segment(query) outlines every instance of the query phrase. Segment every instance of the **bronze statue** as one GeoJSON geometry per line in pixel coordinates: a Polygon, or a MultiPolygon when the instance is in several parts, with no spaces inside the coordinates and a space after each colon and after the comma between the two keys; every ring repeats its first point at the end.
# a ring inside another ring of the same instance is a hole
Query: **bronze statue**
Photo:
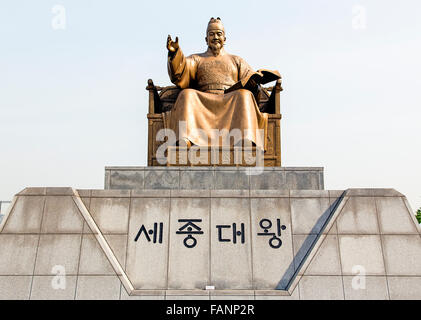
{"type": "Polygon", "coordinates": [[[229,132],[234,129],[238,129],[243,133],[242,140],[249,141],[265,149],[268,118],[268,114],[260,112],[253,92],[257,87],[257,81],[264,83],[281,78],[278,72],[272,73],[266,70],[256,73],[241,57],[229,54],[223,49],[226,39],[224,27],[220,19],[211,18],[208,25],[205,39],[209,48],[206,52],[185,57],[179,45],[178,37],[173,41],[169,35],[167,40],[168,58],[168,72],[172,82],[182,89],[172,110],[163,113],[164,127],[172,130],[178,135],[180,121],[184,121],[186,125],[184,132],[176,140],[185,142],[189,147],[192,143],[199,146],[208,146],[213,144],[207,137],[211,136],[210,132],[215,129],[221,131],[225,130],[229,132]],[[264,141],[258,143],[257,130],[264,133],[264,141]],[[197,133],[197,128],[209,134],[205,137],[197,133]]]}

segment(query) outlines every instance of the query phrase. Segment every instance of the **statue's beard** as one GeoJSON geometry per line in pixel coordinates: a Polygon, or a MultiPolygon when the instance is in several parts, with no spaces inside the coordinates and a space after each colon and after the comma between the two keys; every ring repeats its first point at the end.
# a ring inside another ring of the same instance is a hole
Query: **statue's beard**
{"type": "Polygon", "coordinates": [[[210,42],[208,46],[210,48],[214,55],[219,55],[220,52],[223,47],[223,44],[219,42],[213,43],[214,42],[210,42]]]}

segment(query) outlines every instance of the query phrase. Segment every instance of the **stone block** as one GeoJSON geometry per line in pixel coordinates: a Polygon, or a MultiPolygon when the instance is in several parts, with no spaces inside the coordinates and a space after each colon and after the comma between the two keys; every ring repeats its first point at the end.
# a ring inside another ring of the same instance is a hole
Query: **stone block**
{"type": "Polygon", "coordinates": [[[79,197],[84,198],[90,198],[91,196],[91,189],[77,189],[77,194],[78,192],[79,197]]]}
{"type": "Polygon", "coordinates": [[[121,190],[123,189],[115,190],[116,189],[110,190],[104,190],[100,189],[102,190],[91,190],[91,197],[94,198],[130,198],[131,194],[131,190],[121,190]]]}
{"type": "Polygon", "coordinates": [[[376,188],[377,189],[372,189],[372,193],[374,197],[403,197],[404,195],[397,191],[397,190],[389,188],[388,189],[384,188],[383,189],[379,188],[378,189],[376,188]]]}
{"type": "Polygon", "coordinates": [[[335,198],[335,199],[339,198],[344,194],[344,190],[330,190],[328,191],[329,193],[329,197],[331,198],[335,198]]]}
{"type": "Polygon", "coordinates": [[[253,198],[289,198],[290,196],[290,191],[288,190],[255,190],[251,189],[250,192],[250,197],[253,198]]]}
{"type": "Polygon", "coordinates": [[[351,197],[346,204],[341,213],[337,219],[338,234],[379,234],[379,229],[376,210],[375,198],[371,197],[351,197]]]}
{"type": "Polygon", "coordinates": [[[115,275],[115,272],[110,263],[108,259],[100,246],[94,235],[84,234],[82,240],[81,253],[79,267],[79,275],[115,275]]]}
{"type": "Polygon", "coordinates": [[[200,296],[209,295],[209,291],[207,290],[195,290],[197,289],[192,290],[186,289],[188,290],[183,289],[181,290],[166,290],[165,293],[166,296],[183,296],[181,295],[188,296],[200,296]]]}
{"type": "Polygon", "coordinates": [[[111,171],[107,169],[107,167],[105,168],[104,183],[104,189],[111,189],[111,171]]]}
{"type": "Polygon", "coordinates": [[[162,190],[156,189],[146,189],[142,190],[138,189],[138,190],[131,190],[132,198],[169,198],[171,195],[171,191],[177,191],[175,190],[166,190],[160,189],[162,190]]]}
{"type": "Polygon", "coordinates": [[[129,171],[129,170],[119,171],[110,171],[110,189],[114,189],[114,185],[119,189],[137,189],[144,186],[144,174],[145,174],[144,170],[129,171]]]}
{"type": "Polygon", "coordinates": [[[78,266],[80,253],[81,235],[49,235],[45,234],[40,236],[40,238],[37,256],[34,275],[51,275],[52,271],[55,266],[60,266],[64,267],[66,275],[76,275],[78,270],[78,266]]]}
{"type": "Polygon", "coordinates": [[[329,191],[327,190],[290,190],[290,197],[293,198],[329,198],[329,191]]]}
{"type": "Polygon", "coordinates": [[[322,232],[325,234],[338,234],[337,223],[337,217],[340,216],[340,213],[346,203],[346,200],[342,198],[338,197],[330,197],[329,200],[329,204],[332,214],[330,220],[335,220],[329,228],[329,225],[327,225],[325,230],[322,232]]]}
{"type": "Polygon", "coordinates": [[[276,189],[274,190],[287,189],[286,176],[285,171],[265,171],[261,174],[255,175],[250,175],[250,189],[261,190],[276,189]]]}
{"type": "Polygon", "coordinates": [[[119,278],[116,276],[79,276],[77,280],[76,300],[119,300],[120,296],[120,286],[121,284],[119,278]]]}
{"type": "Polygon", "coordinates": [[[172,245],[169,252],[168,285],[168,289],[196,289],[203,290],[209,282],[210,273],[209,264],[210,236],[209,216],[210,212],[210,198],[173,198],[171,201],[171,210],[170,214],[171,218],[170,227],[171,232],[170,236],[172,245]],[[202,234],[194,234],[191,237],[185,234],[176,234],[179,232],[187,231],[190,227],[191,231],[202,232],[202,234]],[[184,221],[179,220],[194,219],[194,222],[184,221]]]}
{"type": "Polygon", "coordinates": [[[342,275],[341,267],[339,251],[338,242],[338,237],[335,235],[327,235],[321,244],[317,251],[315,255],[304,274],[307,275],[342,275]]]}
{"type": "Polygon", "coordinates": [[[128,221],[130,200],[129,198],[91,198],[90,211],[92,217],[104,235],[105,234],[126,234],[127,232],[128,221]]]}
{"type": "Polygon", "coordinates": [[[90,197],[84,197],[80,199],[82,200],[82,201],[88,211],[89,211],[90,207],[90,203],[91,199],[90,197]]]}
{"type": "Polygon", "coordinates": [[[91,234],[93,233],[89,226],[86,222],[84,222],[83,233],[86,234],[91,234]]]}
{"type": "Polygon", "coordinates": [[[0,300],[28,300],[30,295],[32,276],[0,276],[0,300]]]}
{"type": "Polygon", "coordinates": [[[293,276],[294,272],[291,223],[289,200],[288,198],[268,198],[260,199],[251,199],[252,244],[253,273],[254,289],[285,289],[293,276]],[[265,227],[268,234],[273,232],[273,236],[259,235],[257,234],[265,234],[265,227]]]}
{"type": "Polygon", "coordinates": [[[354,276],[344,276],[343,279],[344,284],[345,300],[389,300],[389,294],[388,289],[387,280],[385,276],[365,276],[360,279],[354,276]],[[354,287],[352,286],[354,281],[354,287]]]}
{"type": "Polygon", "coordinates": [[[167,289],[167,277],[169,241],[168,237],[169,233],[169,220],[170,200],[167,198],[163,199],[157,198],[138,198],[132,199],[131,210],[131,216],[129,230],[127,258],[127,267],[126,271],[135,289],[167,289]],[[141,231],[143,225],[146,231],[157,229],[154,234],[149,234],[149,242],[144,231],[141,231]],[[162,239],[160,242],[160,225],[162,222],[162,239]],[[141,233],[137,239],[138,232],[142,232],[141,233]],[[154,235],[156,236],[154,244],[154,235]]]}
{"type": "Polygon", "coordinates": [[[39,235],[16,235],[0,234],[0,275],[32,275],[33,273],[36,254],[39,237],[39,235]]]}
{"type": "Polygon", "coordinates": [[[69,187],[50,187],[46,188],[46,195],[49,196],[72,196],[76,195],[74,189],[69,187]]]}
{"type": "Polygon", "coordinates": [[[319,174],[314,172],[298,171],[286,171],[286,181],[287,189],[306,190],[310,190],[323,189],[323,184],[320,180],[319,174]]]}
{"type": "Polygon", "coordinates": [[[413,213],[408,212],[406,205],[401,197],[377,197],[376,200],[377,207],[380,225],[380,230],[382,234],[419,234],[417,229],[413,221],[409,215],[413,213]]]}
{"type": "Polygon", "coordinates": [[[420,300],[421,294],[421,277],[391,277],[387,277],[390,295],[390,300],[420,300]]]}
{"type": "Polygon", "coordinates": [[[387,273],[389,275],[416,276],[421,276],[421,239],[419,235],[385,235],[382,237],[383,241],[384,254],[387,273]]]}
{"type": "Polygon", "coordinates": [[[373,197],[373,189],[365,188],[351,188],[346,190],[346,196],[351,197],[362,197],[366,196],[369,197],[373,197]]]}
{"type": "Polygon", "coordinates": [[[299,291],[298,286],[292,293],[291,295],[284,295],[264,294],[259,291],[256,291],[255,294],[255,300],[299,300],[299,291]]]}
{"type": "Polygon", "coordinates": [[[124,270],[126,266],[126,256],[127,240],[128,236],[126,235],[117,235],[111,234],[109,235],[104,235],[104,237],[113,254],[124,270]]]}
{"type": "Polygon", "coordinates": [[[215,170],[214,177],[214,189],[219,190],[249,190],[249,176],[247,175],[245,170],[235,170],[231,171],[219,170],[215,170]]]}
{"type": "Polygon", "coordinates": [[[337,226],[336,222],[332,224],[330,228],[330,230],[328,226],[327,226],[323,233],[324,234],[332,235],[336,235],[338,234],[337,230],[337,226]]]}
{"type": "Polygon", "coordinates": [[[19,196],[13,208],[8,217],[4,227],[2,233],[38,233],[40,229],[45,199],[45,196],[19,196]]]}
{"type": "Polygon", "coordinates": [[[381,240],[379,235],[339,235],[339,240],[342,269],[344,275],[355,275],[356,266],[361,266],[365,269],[366,275],[385,275],[385,270],[382,252],[381,240]]]}
{"type": "Polygon", "coordinates": [[[185,190],[185,189],[189,190],[196,189],[213,189],[214,183],[214,172],[209,170],[202,170],[204,171],[194,170],[189,171],[185,170],[180,170],[180,189],[185,190]]]}
{"type": "Polygon", "coordinates": [[[209,285],[214,285],[216,290],[231,289],[252,289],[252,268],[249,209],[250,211],[250,200],[246,198],[211,198],[211,280],[209,285]],[[236,232],[243,232],[240,236],[236,232]],[[218,241],[219,238],[224,241],[218,241]],[[234,222],[236,229],[234,230],[234,222]]]}
{"type": "Polygon", "coordinates": [[[121,286],[121,289],[120,300],[165,300],[165,291],[161,291],[163,292],[159,294],[157,292],[153,293],[152,292],[147,294],[143,295],[130,296],[125,289],[124,286],[121,286]]]}
{"type": "Polygon", "coordinates": [[[255,290],[237,289],[231,290],[233,289],[226,289],[224,290],[210,290],[208,291],[211,297],[212,296],[254,296],[255,294],[255,290]]]}
{"type": "Polygon", "coordinates": [[[210,300],[210,299],[209,295],[195,295],[191,296],[187,295],[166,295],[165,300],[203,300],[210,300]]]}
{"type": "Polygon", "coordinates": [[[378,188],[351,188],[347,190],[347,196],[359,196],[378,197],[403,197],[403,195],[399,192],[394,189],[378,188]]]}
{"type": "Polygon", "coordinates": [[[212,295],[210,296],[210,300],[255,300],[255,299],[254,295],[244,295],[239,294],[235,295],[212,295]]]}
{"type": "Polygon", "coordinates": [[[30,300],[74,300],[75,296],[76,280],[77,276],[66,276],[59,280],[54,276],[34,276],[31,293],[30,300]],[[60,283],[57,281],[66,281],[60,283]],[[59,284],[61,286],[56,286],[59,284]]]}
{"type": "Polygon", "coordinates": [[[263,173],[258,175],[248,175],[247,172],[254,169],[249,167],[224,167],[220,166],[216,167],[202,166],[193,167],[189,166],[173,167],[107,167],[105,171],[105,189],[188,189],[197,188],[202,189],[206,188],[211,189],[248,189],[251,182],[251,188],[278,189],[323,189],[323,168],[301,167],[293,167],[289,168],[281,167],[265,167],[263,173]]]}
{"type": "Polygon", "coordinates": [[[211,190],[199,189],[194,189],[192,190],[172,190],[171,189],[170,194],[172,198],[210,198],[211,196],[211,190]]]}
{"type": "Polygon", "coordinates": [[[145,181],[144,185],[145,189],[179,189],[180,181],[180,174],[178,170],[172,170],[162,169],[160,170],[149,170],[145,171],[145,181]]]}
{"type": "Polygon", "coordinates": [[[211,197],[218,198],[249,198],[250,192],[248,189],[243,189],[245,190],[211,190],[211,197]]]}
{"type": "Polygon", "coordinates": [[[318,198],[290,198],[291,206],[292,226],[293,234],[318,234],[322,232],[330,216],[331,212],[329,202],[329,198],[318,198]]]}
{"type": "Polygon", "coordinates": [[[344,298],[342,278],[341,276],[303,276],[299,282],[300,300],[343,300],[344,298]]]}
{"type": "Polygon", "coordinates": [[[46,194],[46,188],[44,187],[28,187],[30,188],[26,188],[22,191],[18,193],[18,195],[27,196],[45,196],[46,194]]]}
{"type": "Polygon", "coordinates": [[[84,220],[73,200],[71,196],[46,196],[44,215],[41,228],[41,233],[82,233],[84,220]]]}

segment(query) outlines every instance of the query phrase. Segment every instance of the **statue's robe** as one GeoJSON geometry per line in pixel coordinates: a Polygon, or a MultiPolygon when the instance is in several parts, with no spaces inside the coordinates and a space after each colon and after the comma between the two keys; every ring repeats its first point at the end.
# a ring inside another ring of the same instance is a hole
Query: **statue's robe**
{"type": "Polygon", "coordinates": [[[241,58],[227,53],[222,49],[220,55],[215,57],[210,51],[185,57],[180,48],[175,54],[168,57],[168,72],[173,83],[182,89],[172,110],[163,113],[164,124],[165,128],[173,130],[176,135],[177,140],[187,139],[194,144],[200,146],[220,145],[222,141],[211,141],[211,129],[231,131],[233,129],[241,129],[242,139],[251,141],[264,150],[266,145],[268,114],[260,112],[254,96],[250,91],[243,89],[224,94],[224,90],[230,87],[253,71],[249,65],[241,58]],[[186,130],[179,130],[179,121],[186,121],[186,130]],[[197,129],[203,129],[209,139],[198,133],[197,129]],[[258,135],[257,129],[261,130],[262,135],[258,135]]]}

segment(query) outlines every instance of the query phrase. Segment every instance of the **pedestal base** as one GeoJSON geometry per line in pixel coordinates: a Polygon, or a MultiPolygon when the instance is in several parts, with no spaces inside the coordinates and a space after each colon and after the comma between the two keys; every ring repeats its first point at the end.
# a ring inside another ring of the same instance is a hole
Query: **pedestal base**
{"type": "Polygon", "coordinates": [[[105,189],[161,189],[184,190],[198,189],[219,190],[307,190],[324,190],[324,171],[322,167],[276,167],[266,168],[261,172],[253,172],[252,169],[243,167],[105,167],[105,189]]]}
{"type": "Polygon", "coordinates": [[[227,299],[418,299],[421,295],[421,243],[420,230],[404,196],[393,189],[350,189],[345,191],[297,190],[76,190],[69,188],[27,188],[15,197],[0,226],[0,299],[179,299],[227,299]],[[207,290],[206,286],[213,286],[214,290],[207,290]]]}

